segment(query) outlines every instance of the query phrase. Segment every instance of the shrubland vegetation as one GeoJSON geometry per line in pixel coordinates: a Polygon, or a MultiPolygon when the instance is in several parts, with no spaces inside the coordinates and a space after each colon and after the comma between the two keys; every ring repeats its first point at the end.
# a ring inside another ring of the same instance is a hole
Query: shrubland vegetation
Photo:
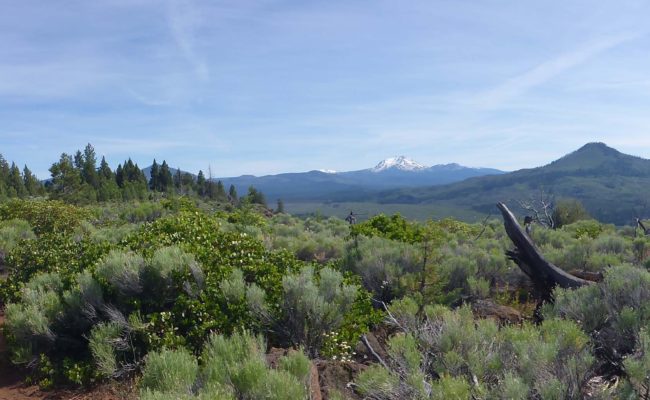
{"type": "MultiPolygon", "coordinates": [[[[4,331],[12,362],[27,369],[30,380],[42,386],[83,385],[135,376],[142,399],[310,399],[312,371],[335,365],[365,365],[334,390],[322,389],[331,398],[404,399],[523,399],[648,398],[650,367],[650,239],[631,228],[619,228],[590,219],[572,202],[562,206],[562,227],[549,230],[535,224],[530,235],[543,254],[563,269],[604,273],[602,281],[573,290],[555,289],[552,302],[540,306],[535,320],[527,279],[504,253],[512,246],[499,220],[470,224],[448,219],[418,223],[394,216],[379,215],[352,226],[337,218],[310,217],[301,219],[263,207],[263,195],[253,189],[235,202],[203,195],[180,195],[166,179],[156,180],[148,190],[140,172],[129,182],[130,162],[119,168],[123,186],[96,167],[97,187],[81,176],[91,176],[91,152],[69,159],[64,156],[52,173],[58,177],[49,200],[12,198],[0,204],[0,302],[5,314],[4,331]],[[481,317],[472,310],[475,303],[505,306],[524,315],[521,323],[481,317]],[[117,201],[101,202],[96,188],[116,193],[117,201]],[[77,186],[66,192],[67,174],[73,169],[77,186]],[[272,348],[284,348],[282,356],[272,361],[267,355],[272,348]]],[[[169,170],[163,162],[158,171],[169,170]]]]}

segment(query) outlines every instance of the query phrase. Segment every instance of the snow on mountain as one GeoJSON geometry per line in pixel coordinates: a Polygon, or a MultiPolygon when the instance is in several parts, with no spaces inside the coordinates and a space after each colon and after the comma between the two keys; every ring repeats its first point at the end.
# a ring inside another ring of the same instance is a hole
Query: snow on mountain
{"type": "Polygon", "coordinates": [[[329,174],[336,174],[337,172],[337,171],[329,169],[320,169],[317,171],[329,174]]]}
{"type": "Polygon", "coordinates": [[[385,159],[372,168],[372,172],[379,172],[384,171],[390,169],[395,169],[403,171],[419,171],[429,168],[415,161],[404,156],[398,156],[385,159]]]}

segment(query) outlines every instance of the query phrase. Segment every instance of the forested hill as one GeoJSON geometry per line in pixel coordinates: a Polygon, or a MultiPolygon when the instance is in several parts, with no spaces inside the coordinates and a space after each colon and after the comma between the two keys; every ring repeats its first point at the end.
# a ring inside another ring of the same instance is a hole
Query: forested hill
{"type": "Polygon", "coordinates": [[[577,150],[545,166],[529,169],[524,169],[505,174],[473,178],[457,183],[441,186],[386,191],[373,195],[368,198],[381,203],[430,203],[447,204],[492,214],[495,202],[502,201],[515,203],[519,200],[526,200],[539,195],[541,189],[556,198],[566,197],[579,199],[594,217],[601,221],[622,225],[630,223],[636,216],[645,217],[650,211],[650,160],[624,154],[602,143],[589,143],[577,150]]]}

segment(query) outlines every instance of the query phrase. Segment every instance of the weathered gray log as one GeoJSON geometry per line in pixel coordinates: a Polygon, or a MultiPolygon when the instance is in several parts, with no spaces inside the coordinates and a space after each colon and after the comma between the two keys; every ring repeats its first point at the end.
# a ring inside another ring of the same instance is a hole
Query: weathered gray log
{"type": "Polygon", "coordinates": [[[517,264],[520,268],[533,282],[536,288],[539,292],[538,295],[544,300],[548,300],[552,299],[552,290],[557,286],[564,288],[575,288],[590,284],[591,282],[572,275],[559,268],[545,259],[522,228],[513,214],[504,203],[498,203],[497,208],[501,211],[504,221],[505,230],[516,249],[506,252],[507,256],[517,264]]]}

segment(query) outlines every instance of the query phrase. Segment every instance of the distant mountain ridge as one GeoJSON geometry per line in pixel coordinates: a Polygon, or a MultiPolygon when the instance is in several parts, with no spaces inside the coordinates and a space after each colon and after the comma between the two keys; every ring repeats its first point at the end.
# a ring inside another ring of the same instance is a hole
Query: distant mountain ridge
{"type": "Polygon", "coordinates": [[[411,187],[440,185],[463,180],[472,177],[493,174],[503,174],[500,170],[488,168],[475,168],[465,167],[458,164],[435,165],[428,167],[404,156],[399,156],[384,159],[373,167],[361,170],[342,172],[337,172],[330,170],[316,170],[298,173],[289,173],[261,176],[245,175],[237,177],[214,178],[222,181],[227,188],[232,183],[240,192],[252,185],[264,193],[268,199],[275,199],[280,198],[286,201],[304,200],[313,201],[325,201],[348,196],[352,197],[363,196],[381,190],[411,187]]]}
{"type": "Polygon", "coordinates": [[[650,160],[621,153],[603,143],[587,143],[577,150],[541,167],[520,170],[499,175],[476,177],[460,182],[434,187],[408,188],[384,191],[364,197],[357,197],[355,201],[375,201],[381,203],[432,204],[451,205],[485,213],[493,213],[495,202],[504,201],[516,206],[517,200],[525,200],[538,194],[541,189],[556,197],[571,197],[582,201],[590,213],[599,220],[618,224],[627,224],[636,216],[650,216],[650,160]]]}

